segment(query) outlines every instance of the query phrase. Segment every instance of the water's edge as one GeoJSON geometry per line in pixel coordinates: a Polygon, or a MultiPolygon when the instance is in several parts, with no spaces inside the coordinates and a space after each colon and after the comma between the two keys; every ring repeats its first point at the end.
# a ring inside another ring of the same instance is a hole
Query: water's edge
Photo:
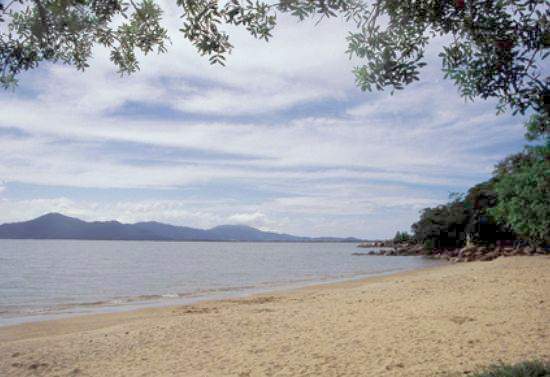
{"type": "MultiPolygon", "coordinates": [[[[356,275],[347,277],[328,277],[321,279],[306,280],[285,284],[274,284],[268,287],[248,287],[233,289],[220,289],[208,294],[190,294],[179,297],[173,297],[169,296],[140,300],[139,296],[135,298],[128,298],[121,302],[115,299],[111,302],[85,303],[70,305],[61,305],[67,308],[52,308],[43,312],[3,318],[0,317],[0,327],[12,326],[21,324],[69,318],[79,316],[136,311],[149,308],[156,308],[189,305],[207,301],[217,301],[231,299],[247,298],[254,295],[272,293],[282,293],[309,287],[331,285],[348,282],[367,280],[371,278],[398,274],[407,272],[418,271],[446,265],[449,263],[442,262],[436,265],[412,268],[399,268],[376,272],[356,275]]],[[[379,257],[365,257],[369,258],[381,258],[379,257]]]]}
{"type": "Polygon", "coordinates": [[[287,243],[211,243],[122,242],[70,241],[62,240],[46,242],[38,240],[0,240],[0,326],[85,314],[120,312],[150,307],[191,304],[200,301],[247,296],[253,294],[356,279],[437,265],[441,262],[408,256],[381,257],[377,256],[355,256],[357,244],[287,243]]]}

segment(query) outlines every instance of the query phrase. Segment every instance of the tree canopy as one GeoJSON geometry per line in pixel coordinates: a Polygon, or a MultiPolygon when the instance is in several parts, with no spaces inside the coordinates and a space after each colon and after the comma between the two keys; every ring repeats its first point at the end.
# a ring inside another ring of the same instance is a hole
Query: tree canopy
{"type": "MultiPolygon", "coordinates": [[[[516,112],[549,112],[549,78],[545,77],[541,64],[547,56],[550,43],[549,8],[544,0],[371,0],[282,0],[278,2],[262,1],[174,0],[181,11],[182,35],[193,44],[201,55],[207,55],[212,64],[223,64],[232,48],[229,35],[223,29],[224,25],[234,25],[245,28],[253,37],[269,40],[281,13],[291,14],[300,20],[312,17],[320,19],[341,16],[355,27],[347,38],[349,55],[361,59],[354,72],[358,86],[364,90],[389,88],[399,90],[419,79],[420,69],[426,64],[424,51],[432,38],[442,35],[446,41],[440,53],[444,75],[453,80],[464,97],[498,98],[501,110],[507,106],[516,112]]],[[[131,73],[140,68],[136,53],[166,52],[169,34],[161,25],[163,12],[159,4],[152,0],[3,0],[0,4],[0,83],[6,87],[15,85],[20,72],[35,68],[43,61],[62,62],[83,70],[87,67],[94,45],[102,45],[110,50],[111,60],[121,73],[131,73]]]]}
{"type": "Polygon", "coordinates": [[[496,205],[488,211],[497,221],[509,224],[513,231],[533,245],[550,245],[550,145],[529,148],[524,152],[509,157],[497,166],[494,188],[497,197],[496,205]]]}
{"type": "Polygon", "coordinates": [[[466,243],[467,237],[466,229],[469,219],[469,212],[464,203],[462,196],[455,196],[449,203],[432,208],[425,208],[421,213],[419,221],[412,225],[415,240],[423,245],[428,249],[440,249],[461,247],[466,243]]]}
{"type": "Polygon", "coordinates": [[[527,147],[523,152],[508,156],[495,167],[492,178],[469,189],[466,195],[454,195],[448,203],[432,208],[426,208],[421,213],[420,219],[412,226],[415,241],[422,243],[429,249],[438,249],[462,247],[468,238],[476,244],[495,244],[499,241],[525,240],[535,247],[550,245],[550,144],[546,144],[527,147]]]}

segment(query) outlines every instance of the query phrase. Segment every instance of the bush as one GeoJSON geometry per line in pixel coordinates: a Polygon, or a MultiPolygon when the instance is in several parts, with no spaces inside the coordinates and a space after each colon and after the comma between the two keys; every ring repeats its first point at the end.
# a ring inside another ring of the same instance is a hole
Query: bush
{"type": "Polygon", "coordinates": [[[520,156],[514,156],[514,163],[508,163],[500,170],[505,172],[498,176],[495,186],[498,202],[496,206],[489,211],[496,219],[509,224],[513,231],[529,242],[533,246],[542,246],[550,244],[550,206],[548,202],[550,195],[550,146],[532,147],[520,156]]]}
{"type": "Polygon", "coordinates": [[[453,200],[447,204],[438,206],[434,208],[426,208],[421,213],[420,220],[412,225],[415,240],[419,243],[423,244],[426,249],[438,249],[462,247],[466,242],[466,229],[469,219],[469,211],[466,207],[463,198],[459,196],[455,196],[453,200]]]}
{"type": "Polygon", "coordinates": [[[515,241],[516,235],[504,221],[497,221],[491,214],[492,209],[498,204],[497,194],[494,188],[497,180],[493,178],[489,180],[476,185],[469,189],[467,194],[464,199],[464,204],[468,211],[468,222],[466,226],[466,231],[473,243],[480,245],[493,245],[498,241],[515,241]]]}
{"type": "Polygon", "coordinates": [[[482,371],[473,374],[472,377],[550,377],[550,362],[534,361],[527,361],[512,365],[501,364],[497,365],[493,365],[482,371]]]}

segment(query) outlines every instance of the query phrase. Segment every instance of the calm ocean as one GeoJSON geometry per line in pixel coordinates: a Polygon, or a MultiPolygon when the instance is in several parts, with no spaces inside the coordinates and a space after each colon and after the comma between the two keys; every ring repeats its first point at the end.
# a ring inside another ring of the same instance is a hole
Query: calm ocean
{"type": "Polygon", "coordinates": [[[0,325],[6,325],[84,313],[91,313],[133,309],[147,306],[186,303],[202,300],[238,296],[265,291],[372,276],[437,265],[441,262],[414,257],[387,257],[351,256],[359,250],[353,243],[247,243],[225,242],[148,242],[108,241],[32,240],[0,240],[0,325]]]}

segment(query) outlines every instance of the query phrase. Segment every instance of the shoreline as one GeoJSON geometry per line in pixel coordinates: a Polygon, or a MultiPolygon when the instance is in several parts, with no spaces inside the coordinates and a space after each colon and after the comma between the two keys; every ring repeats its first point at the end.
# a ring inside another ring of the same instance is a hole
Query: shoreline
{"type": "Polygon", "coordinates": [[[119,297],[98,302],[71,304],[60,304],[52,308],[46,308],[41,312],[19,316],[0,318],[0,329],[7,327],[36,323],[70,319],[75,317],[134,312],[143,310],[168,308],[193,305],[208,302],[215,302],[227,300],[240,299],[270,294],[280,295],[307,288],[322,287],[351,282],[362,281],[377,277],[391,276],[442,267],[450,264],[442,261],[440,265],[408,269],[396,269],[371,273],[363,273],[355,274],[345,277],[320,277],[309,280],[305,279],[286,283],[271,283],[263,287],[259,286],[249,287],[235,287],[235,289],[219,289],[217,293],[211,294],[191,293],[178,297],[164,297],[160,295],[154,299],[140,299],[141,296],[120,298],[123,302],[119,304],[110,301],[118,301],[119,297]]]}
{"type": "Polygon", "coordinates": [[[500,361],[512,362],[536,358],[550,359],[550,330],[547,325],[550,318],[550,257],[504,257],[493,261],[438,266],[351,281],[324,284],[254,295],[245,298],[204,301],[192,305],[151,308],[128,312],[79,316],[56,320],[0,327],[0,352],[9,356],[0,361],[0,373],[12,376],[35,375],[132,376],[136,375],[182,376],[314,376],[435,376],[445,372],[464,373],[477,367],[500,361]]]}
{"type": "Polygon", "coordinates": [[[42,309],[30,314],[14,315],[10,317],[0,318],[0,329],[5,327],[47,321],[68,319],[79,316],[89,316],[113,313],[121,313],[158,308],[166,308],[193,305],[206,302],[245,298],[258,295],[273,294],[282,294],[309,287],[324,286],[356,281],[360,281],[380,276],[387,276],[439,267],[448,265],[444,260],[438,265],[407,269],[397,268],[370,273],[358,273],[347,276],[333,277],[327,276],[293,281],[284,283],[277,282],[254,286],[220,288],[211,290],[207,293],[200,291],[185,294],[147,295],[154,298],[147,299],[142,296],[111,298],[96,302],[86,302],[71,304],[60,304],[42,309]]]}

